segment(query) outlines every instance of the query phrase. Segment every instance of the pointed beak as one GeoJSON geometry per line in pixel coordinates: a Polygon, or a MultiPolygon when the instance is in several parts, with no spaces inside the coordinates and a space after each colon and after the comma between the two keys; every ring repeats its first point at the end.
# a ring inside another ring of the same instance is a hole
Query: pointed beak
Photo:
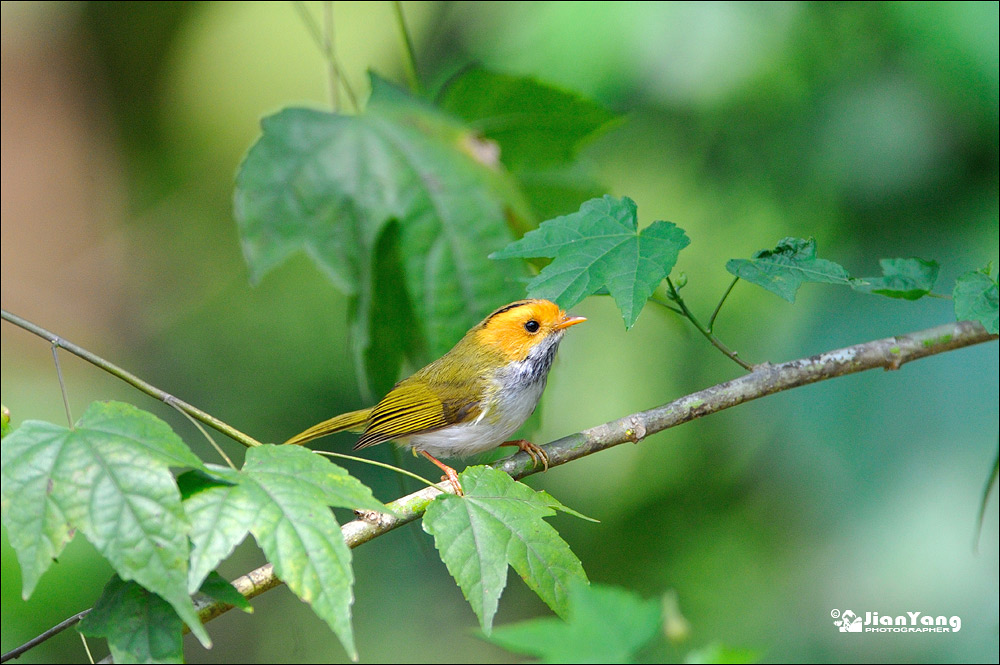
{"type": "Polygon", "coordinates": [[[562,319],[555,327],[556,330],[562,330],[569,327],[588,320],[584,317],[578,316],[568,316],[564,315],[562,319]]]}

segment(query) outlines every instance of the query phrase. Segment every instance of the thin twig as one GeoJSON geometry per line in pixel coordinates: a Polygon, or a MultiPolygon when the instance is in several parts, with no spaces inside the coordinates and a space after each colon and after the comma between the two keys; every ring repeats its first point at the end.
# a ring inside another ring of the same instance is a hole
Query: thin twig
{"type": "Polygon", "coordinates": [[[72,417],[67,391],[58,356],[58,346],[54,341],[51,346],[51,349],[63,400],[69,429],[74,428],[74,421],[72,417]]]}
{"type": "Polygon", "coordinates": [[[108,361],[52,333],[47,330],[5,310],[0,310],[2,319],[47,340],[55,346],[66,350],[117,377],[141,391],[174,407],[190,415],[197,420],[219,431],[247,447],[253,447],[263,445],[259,441],[237,430],[224,422],[152,385],[108,361]]]}
{"type": "Polygon", "coordinates": [[[401,40],[404,54],[404,68],[411,92],[415,94],[419,93],[421,89],[416,63],[415,51],[411,36],[406,25],[400,1],[397,0],[392,3],[401,40]]]}
{"type": "Polygon", "coordinates": [[[79,622],[85,616],[92,610],[86,609],[68,618],[29,641],[22,645],[4,654],[0,659],[0,663],[6,662],[12,659],[17,658],[27,651],[44,642],[79,622]]]}
{"type": "Polygon", "coordinates": [[[324,43],[321,31],[318,24],[315,19],[309,11],[304,2],[300,0],[294,0],[293,4],[314,43],[321,53],[324,53],[324,43]]]}
{"type": "Polygon", "coordinates": [[[732,291],[739,279],[739,277],[734,277],[732,281],[720,300],[712,314],[707,325],[707,329],[710,333],[714,331],[714,323],[725,301],[732,291]]]}
{"type": "Polygon", "coordinates": [[[336,113],[339,109],[339,95],[338,70],[333,55],[335,51],[334,46],[334,23],[333,4],[332,0],[328,0],[323,3],[324,27],[324,35],[323,44],[327,62],[332,111],[336,113]]]}
{"type": "Polygon", "coordinates": [[[681,316],[685,316],[683,311],[677,307],[664,300],[660,297],[655,294],[650,297],[650,301],[667,309],[681,316]]]}
{"type": "Polygon", "coordinates": [[[88,662],[92,665],[94,665],[95,662],[88,642],[86,636],[81,633],[79,633],[81,640],[87,656],[88,662]]]}
{"type": "Polygon", "coordinates": [[[437,484],[419,475],[397,466],[392,465],[374,460],[346,454],[329,451],[315,450],[314,452],[318,454],[333,457],[350,460],[387,469],[403,475],[408,476],[430,487],[437,487],[437,484]]]}
{"type": "MultiPolygon", "coordinates": [[[[325,37],[316,20],[309,11],[304,2],[296,0],[293,4],[314,43],[327,62],[331,72],[331,82],[338,82],[343,88],[352,107],[356,111],[360,108],[355,93],[346,78],[333,49],[333,35],[331,26],[329,42],[325,37]]],[[[332,99],[336,100],[336,92],[331,92],[332,99]]],[[[334,101],[334,110],[336,111],[339,105],[334,101]]],[[[330,18],[332,27],[332,12],[330,18]]]]}
{"type": "Polygon", "coordinates": [[[668,276],[666,280],[669,296],[681,309],[685,317],[689,319],[694,326],[715,346],[725,355],[745,369],[749,371],[753,371],[753,366],[738,357],[737,352],[731,350],[714,335],[710,329],[704,327],[687,307],[686,304],[668,276]]]}
{"type": "Polygon", "coordinates": [[[187,418],[202,434],[206,438],[210,444],[231,469],[236,470],[236,467],[230,458],[212,437],[208,433],[201,424],[190,415],[179,408],[174,403],[170,403],[176,410],[187,418]]]}

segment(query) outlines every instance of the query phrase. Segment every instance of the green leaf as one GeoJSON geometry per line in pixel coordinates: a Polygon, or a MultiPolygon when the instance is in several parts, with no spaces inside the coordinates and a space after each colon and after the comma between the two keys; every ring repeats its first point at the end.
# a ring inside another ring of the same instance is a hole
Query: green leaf
{"type": "Polygon", "coordinates": [[[538,498],[548,506],[553,509],[593,523],[600,523],[600,520],[592,518],[566,506],[553,497],[552,495],[545,491],[537,491],[538,498]]]}
{"type": "Polygon", "coordinates": [[[78,631],[87,637],[106,638],[114,663],[184,663],[182,633],[183,623],[171,606],[157,595],[132,582],[124,582],[117,576],[113,576],[93,608],[78,626],[78,631]]]}
{"type": "Polygon", "coordinates": [[[957,320],[969,320],[978,321],[992,334],[998,334],[998,281],[990,276],[990,265],[981,270],[967,273],[956,280],[953,295],[957,320]]]}
{"type": "Polygon", "coordinates": [[[188,525],[170,466],[203,467],[201,462],[163,421],[130,405],[112,402],[92,404],[72,430],[40,421],[28,421],[4,439],[2,449],[2,517],[22,567],[24,597],[28,598],[40,577],[79,529],[124,580],[133,580],[166,600],[206,647],[211,643],[186,590],[188,567],[188,525]]]}
{"type": "Polygon", "coordinates": [[[350,551],[344,541],[340,528],[329,506],[387,512],[387,508],[372,497],[370,490],[341,468],[302,447],[265,445],[248,450],[237,492],[244,492],[256,511],[248,526],[279,577],[330,626],[352,659],[357,659],[351,620],[353,575],[350,551]]]}
{"type": "Polygon", "coordinates": [[[901,299],[916,300],[931,292],[939,274],[939,264],[935,261],[930,261],[917,258],[896,258],[894,259],[881,259],[880,263],[883,273],[882,277],[871,277],[851,280],[852,287],[856,290],[901,299]]]}
{"type": "Polygon", "coordinates": [[[714,643],[700,649],[691,651],[685,659],[685,663],[694,664],[747,664],[759,662],[761,656],[761,652],[754,650],[729,647],[718,643],[714,643]]]}
{"type": "Polygon", "coordinates": [[[816,241],[811,238],[807,240],[788,237],[779,242],[775,249],[757,251],[751,259],[733,259],[727,262],[726,269],[734,275],[768,290],[793,303],[797,290],[803,283],[812,282],[851,285],[850,277],[844,268],[831,261],[816,258],[816,241]]]}
{"type": "MultiPolygon", "coordinates": [[[[374,498],[370,489],[341,467],[301,446],[263,445],[248,450],[242,473],[237,475],[230,472],[231,477],[240,478],[240,483],[246,485],[246,479],[250,478],[258,485],[289,483],[295,481],[301,486],[296,494],[327,506],[345,508],[353,510],[370,510],[386,513],[391,512],[386,506],[374,498]]],[[[212,470],[221,473],[227,471],[219,467],[212,470]]]]}
{"type": "Polygon", "coordinates": [[[228,475],[229,483],[221,483],[206,476],[199,477],[200,484],[196,492],[192,482],[197,472],[185,473],[177,480],[185,496],[183,504],[185,512],[191,525],[190,538],[192,545],[187,584],[188,591],[192,593],[200,588],[206,578],[244,539],[259,508],[238,484],[242,479],[239,473],[219,467],[208,467],[219,475],[228,475]]]}
{"type": "Polygon", "coordinates": [[[6,437],[11,430],[10,419],[10,410],[4,405],[0,405],[0,438],[6,437]]]}
{"type": "Polygon", "coordinates": [[[441,495],[427,508],[422,527],[433,536],[441,557],[479,619],[484,631],[488,634],[507,578],[507,566],[512,566],[532,590],[559,615],[568,611],[567,590],[573,582],[586,583],[587,579],[579,560],[555,530],[541,519],[555,514],[550,500],[498,470],[474,465],[459,475],[466,496],[441,495]]]}
{"type": "Polygon", "coordinates": [[[501,161],[512,170],[539,169],[572,161],[582,140],[595,134],[598,129],[606,128],[616,115],[592,101],[529,78],[497,73],[479,69],[470,69],[449,83],[440,100],[441,106],[466,120],[471,127],[501,145],[501,161]]]}
{"type": "MultiPolygon", "coordinates": [[[[538,219],[547,219],[578,210],[580,202],[600,196],[606,188],[598,183],[595,168],[588,162],[580,161],[577,156],[581,146],[614,125],[617,116],[595,102],[530,78],[501,74],[480,69],[470,69],[451,81],[440,97],[442,107],[465,120],[469,126],[499,146],[499,159],[514,176],[538,219]]],[[[535,226],[513,226],[516,235],[522,235],[535,226]]]]}
{"type": "Polygon", "coordinates": [[[356,368],[365,372],[359,385],[367,386],[366,398],[373,400],[389,392],[398,379],[398,370],[406,356],[418,358],[421,345],[420,329],[405,289],[399,288],[405,281],[400,243],[400,224],[393,221],[386,225],[377,240],[369,286],[359,294],[351,320],[351,339],[356,351],[362,355],[356,359],[356,368]]]}
{"type": "Polygon", "coordinates": [[[247,613],[252,613],[253,609],[248,599],[244,596],[228,581],[217,572],[212,571],[205,579],[199,589],[200,592],[218,601],[229,604],[247,613]]]}
{"type": "Polygon", "coordinates": [[[537,230],[527,233],[522,239],[491,255],[495,259],[522,257],[551,257],[555,258],[528,286],[529,295],[553,300],[563,307],[571,307],[586,297],[606,287],[620,308],[627,328],[633,325],[647,299],[675,265],[680,251],[690,243],[683,230],[669,222],[658,221],[639,232],[637,226],[637,206],[629,197],[618,199],[606,195],[601,199],[586,201],[578,212],[543,222],[537,230]]]}
{"type": "MultiPolygon", "coordinates": [[[[355,315],[368,311],[373,303],[393,296],[394,291],[404,288],[430,357],[441,356],[474,324],[495,307],[518,298],[521,290],[514,276],[523,273],[523,265],[490,263],[485,254],[510,242],[507,219],[528,217],[527,207],[510,176],[480,154],[475,133],[445,114],[373,76],[373,91],[366,112],[354,117],[304,109],[287,109],[262,120],[263,135],[249,152],[238,173],[234,207],[251,276],[257,280],[297,250],[308,253],[338,288],[356,299],[355,315]],[[380,286],[376,273],[376,252],[383,230],[390,220],[397,221],[403,280],[380,286]]],[[[355,358],[362,361],[370,343],[393,323],[371,319],[368,335],[355,339],[355,358]]],[[[373,384],[397,379],[399,367],[383,361],[368,367],[373,384]]]]}
{"type": "MultiPolygon", "coordinates": [[[[239,473],[223,467],[208,466],[205,473],[185,473],[179,481],[186,494],[184,505],[191,521],[192,561],[189,588],[205,588],[201,581],[244,539],[248,531],[252,532],[279,577],[331,627],[352,657],[357,657],[350,620],[351,614],[353,575],[350,566],[351,556],[330,507],[369,509],[385,512],[387,508],[372,497],[371,491],[341,468],[302,447],[265,445],[248,450],[244,469],[239,473]]],[[[219,598],[235,604],[234,599],[219,598]]]]}
{"type": "Polygon", "coordinates": [[[511,651],[538,657],[544,663],[608,663],[633,662],[638,651],[660,632],[661,622],[660,603],[655,600],[645,600],[631,592],[617,587],[577,584],[570,590],[569,607],[565,621],[554,618],[536,619],[498,628],[487,638],[491,642],[511,651]]]}

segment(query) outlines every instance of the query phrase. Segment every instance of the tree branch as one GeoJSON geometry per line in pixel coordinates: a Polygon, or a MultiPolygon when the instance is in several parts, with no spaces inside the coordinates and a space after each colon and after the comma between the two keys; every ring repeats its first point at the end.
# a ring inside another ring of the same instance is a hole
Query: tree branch
{"type": "Polygon", "coordinates": [[[55,347],[64,349],[117,377],[141,391],[172,406],[248,447],[261,446],[260,442],[205,412],[171,395],[95,354],[64,339],[47,330],[11,313],[6,310],[0,310],[0,315],[3,319],[48,341],[55,347]]]}
{"type": "MultiPolygon", "coordinates": [[[[544,446],[553,467],[623,443],[637,443],[651,434],[778,392],[821,381],[873,369],[896,370],[906,363],[925,357],[998,339],[997,335],[988,333],[979,322],[960,321],[900,336],[881,339],[775,365],[765,363],[754,367],[752,372],[738,378],[691,394],[661,406],[621,418],[557,440],[544,446]]],[[[432,500],[444,490],[450,491],[449,483],[442,483],[440,488],[426,488],[387,504],[396,514],[366,513],[362,518],[343,525],[342,532],[349,547],[353,548],[421,517],[432,500]]],[[[267,564],[233,581],[233,585],[249,599],[282,583],[275,576],[271,565],[267,564]]],[[[522,452],[492,464],[518,479],[538,472],[529,456],[522,452]]],[[[231,609],[231,605],[212,601],[198,606],[200,615],[207,621],[231,609]]]]}
{"type": "Polygon", "coordinates": [[[90,612],[92,608],[88,608],[68,618],[29,641],[22,645],[4,654],[0,659],[0,663],[7,662],[8,660],[15,659],[29,650],[40,644],[79,622],[90,612]]]}

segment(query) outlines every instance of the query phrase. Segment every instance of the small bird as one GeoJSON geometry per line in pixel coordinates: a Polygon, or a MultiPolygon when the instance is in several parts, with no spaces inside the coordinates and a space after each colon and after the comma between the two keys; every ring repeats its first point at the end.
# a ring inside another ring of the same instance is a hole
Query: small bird
{"type": "Polygon", "coordinates": [[[342,431],[364,432],[353,449],[359,449],[392,440],[423,455],[441,469],[458,494],[462,494],[456,471],[439,461],[437,457],[466,457],[504,445],[516,446],[548,469],[548,456],[541,448],[524,440],[506,441],[533,412],[543,391],[557,348],[567,328],[585,321],[584,317],[568,315],[554,303],[540,299],[525,299],[500,307],[475,326],[446,354],[395,385],[389,393],[373,407],[343,414],[322,422],[289,439],[285,444],[301,444],[325,435],[342,431]]]}

